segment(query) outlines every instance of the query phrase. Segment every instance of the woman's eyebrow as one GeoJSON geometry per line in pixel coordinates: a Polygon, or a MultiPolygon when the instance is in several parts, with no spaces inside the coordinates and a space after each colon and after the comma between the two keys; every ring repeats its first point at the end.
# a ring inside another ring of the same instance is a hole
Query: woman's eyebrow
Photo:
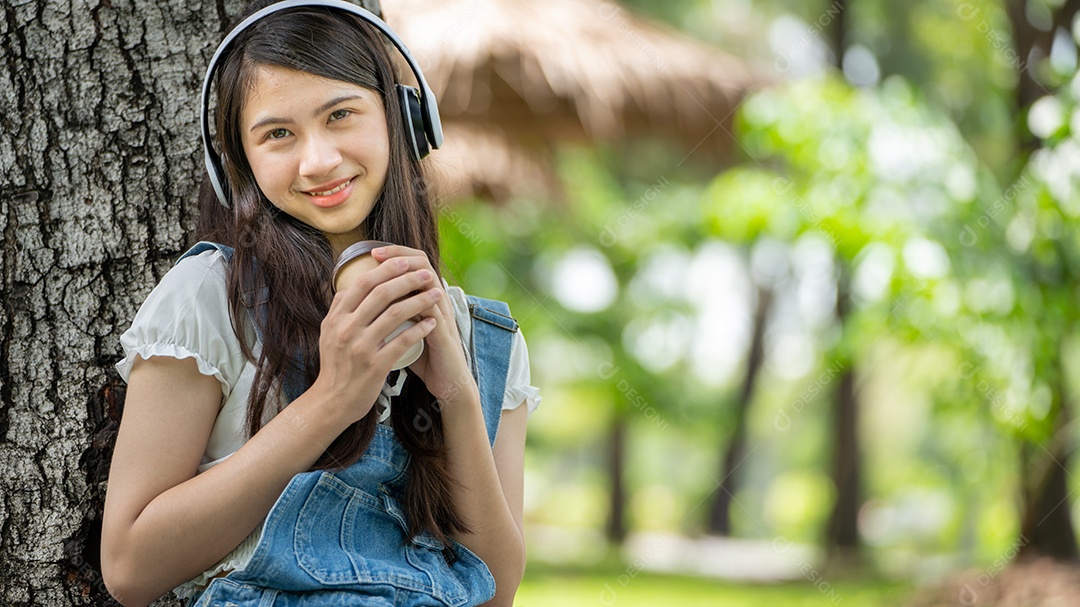
{"type": "MultiPolygon", "coordinates": [[[[352,94],[345,95],[332,99],[318,107],[312,113],[312,117],[316,117],[322,113],[335,106],[346,101],[357,99],[364,99],[361,95],[352,94]]],[[[274,117],[266,117],[254,124],[249,130],[250,133],[262,127],[273,124],[290,124],[294,121],[288,118],[274,117]]]]}

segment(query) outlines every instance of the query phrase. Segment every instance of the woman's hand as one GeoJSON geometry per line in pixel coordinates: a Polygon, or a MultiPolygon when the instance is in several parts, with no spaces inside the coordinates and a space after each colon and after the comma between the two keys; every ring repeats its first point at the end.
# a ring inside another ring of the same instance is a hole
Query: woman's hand
{"type": "Polygon", "coordinates": [[[320,373],[312,388],[318,390],[330,402],[340,405],[335,410],[347,425],[362,419],[372,408],[394,363],[412,346],[443,324],[432,312],[446,296],[429,264],[426,269],[402,257],[362,273],[355,283],[337,292],[321,325],[320,344],[320,373]],[[405,319],[417,318],[417,324],[403,332],[388,343],[383,342],[405,319]]]}
{"type": "MultiPolygon", "coordinates": [[[[419,359],[408,367],[424,381],[428,390],[443,404],[454,401],[460,396],[472,394],[478,398],[478,389],[467,362],[455,319],[451,301],[446,295],[430,303],[430,307],[424,310],[420,315],[436,319],[435,328],[425,337],[425,348],[419,359]]],[[[372,257],[381,263],[380,267],[402,260],[406,261],[410,271],[426,270],[435,275],[431,262],[424,251],[403,246],[393,245],[372,250],[372,257]]],[[[439,291],[443,290],[441,284],[433,284],[439,291]]]]}

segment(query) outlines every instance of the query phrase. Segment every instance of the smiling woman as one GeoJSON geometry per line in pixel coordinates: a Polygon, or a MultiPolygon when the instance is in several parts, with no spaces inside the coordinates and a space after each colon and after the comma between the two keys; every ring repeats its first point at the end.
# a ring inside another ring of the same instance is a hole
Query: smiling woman
{"type": "Polygon", "coordinates": [[[260,188],[273,205],[304,223],[322,231],[330,241],[335,257],[350,243],[367,239],[362,222],[369,214],[382,190],[386,177],[389,147],[385,110],[378,92],[352,84],[282,67],[264,65],[255,69],[253,88],[242,111],[243,147],[260,188]]]}
{"type": "Polygon", "coordinates": [[[339,0],[252,4],[216,52],[205,81],[216,85],[218,103],[212,115],[203,107],[207,178],[201,193],[200,242],[179,260],[146,300],[121,341],[127,356],[116,366],[129,385],[110,473],[102,531],[102,571],[110,592],[125,605],[145,605],[172,589],[191,605],[511,605],[526,563],[522,526],[523,452],[527,416],[541,400],[530,382],[526,344],[505,303],[467,295],[441,279],[435,214],[421,170],[421,159],[442,140],[434,98],[397,36],[373,15],[339,0]],[[370,253],[376,263],[334,294],[331,285],[335,259],[346,247],[368,239],[386,242],[370,253]],[[421,92],[398,84],[383,36],[393,41],[415,70],[421,92]],[[423,340],[423,353],[404,369],[392,371],[397,360],[423,340]],[[399,333],[403,318],[419,321],[399,333]]]}

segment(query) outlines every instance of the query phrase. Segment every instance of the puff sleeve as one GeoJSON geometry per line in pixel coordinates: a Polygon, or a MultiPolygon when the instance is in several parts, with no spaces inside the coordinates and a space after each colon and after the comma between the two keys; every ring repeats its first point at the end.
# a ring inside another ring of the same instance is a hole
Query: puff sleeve
{"type": "Polygon", "coordinates": [[[131,326],[119,339],[125,356],[116,366],[121,377],[127,382],[136,357],[166,356],[179,359],[194,358],[201,374],[215,377],[221,385],[224,404],[243,369],[245,362],[239,341],[235,335],[230,319],[225,283],[226,260],[219,251],[208,251],[182,260],[167,273],[149,295],[138,311],[131,326]]]}
{"type": "Polygon", "coordinates": [[[520,329],[515,334],[511,352],[502,409],[509,410],[516,408],[525,402],[530,417],[542,401],[538,388],[531,384],[531,374],[529,364],[529,356],[526,343],[520,329]]]}

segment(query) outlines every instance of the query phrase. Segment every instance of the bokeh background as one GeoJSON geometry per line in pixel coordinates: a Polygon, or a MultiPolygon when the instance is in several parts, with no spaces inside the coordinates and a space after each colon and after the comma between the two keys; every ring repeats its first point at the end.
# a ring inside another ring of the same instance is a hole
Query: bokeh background
{"type": "MultiPolygon", "coordinates": [[[[528,424],[525,510],[530,563],[516,606],[1079,606],[1077,420],[1080,361],[1077,296],[1080,141],[1078,54],[1080,0],[382,0],[356,0],[381,13],[408,44],[434,87],[446,126],[447,144],[424,161],[437,196],[446,277],[475,295],[508,300],[529,344],[533,380],[544,400],[528,424]]],[[[115,605],[100,575],[100,518],[124,391],[115,370],[121,334],[148,293],[190,243],[203,168],[196,109],[204,68],[243,0],[19,0],[0,3],[0,305],[0,604],[16,606],[115,605]]]]}
{"type": "Polygon", "coordinates": [[[1080,371],[1076,294],[1080,118],[1075,118],[1079,1],[695,0],[599,2],[593,0],[386,2],[382,11],[411,45],[434,84],[447,125],[448,144],[428,161],[437,186],[448,277],[471,292],[508,301],[528,340],[533,380],[544,400],[529,425],[525,511],[531,563],[517,605],[1078,605],[1074,402],[1080,371]]]}

